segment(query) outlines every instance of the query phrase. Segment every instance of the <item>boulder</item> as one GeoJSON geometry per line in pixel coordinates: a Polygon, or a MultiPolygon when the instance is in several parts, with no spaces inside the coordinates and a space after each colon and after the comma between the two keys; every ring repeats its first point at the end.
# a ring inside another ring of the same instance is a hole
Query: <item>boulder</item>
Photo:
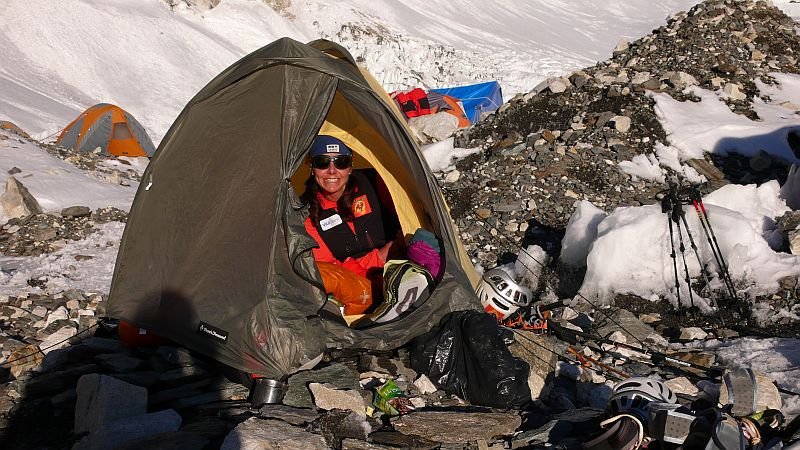
{"type": "Polygon", "coordinates": [[[37,200],[33,197],[25,186],[13,176],[9,176],[6,181],[5,192],[0,197],[0,204],[5,214],[10,218],[19,218],[34,214],[41,214],[43,211],[37,200]]]}
{"type": "Polygon", "coordinates": [[[138,416],[146,413],[147,407],[147,389],[124,382],[110,376],[93,373],[80,377],[77,384],[77,397],[75,409],[75,422],[74,427],[75,433],[91,432],[99,430],[115,420],[138,416]]]}
{"type": "Polygon", "coordinates": [[[531,393],[532,399],[541,398],[548,377],[554,370],[558,361],[554,343],[552,338],[542,335],[537,335],[531,331],[523,330],[515,330],[515,339],[513,343],[509,345],[509,349],[512,355],[525,361],[530,367],[528,382],[531,393]]]}
{"type": "MultiPolygon", "coordinates": [[[[163,433],[176,432],[180,426],[182,421],[181,416],[175,411],[170,409],[162,411],[117,419],[107,424],[102,428],[85,437],[74,446],[72,450],[104,450],[118,447],[118,446],[138,439],[163,433]]],[[[157,448],[164,448],[160,444],[157,448]]]]}
{"type": "Polygon", "coordinates": [[[294,427],[279,420],[265,420],[257,418],[250,418],[235,427],[225,438],[219,450],[262,450],[269,449],[292,450],[326,450],[330,448],[322,436],[307,432],[303,428],[294,427]]]}
{"type": "Polygon", "coordinates": [[[300,408],[313,408],[314,404],[307,386],[311,382],[324,383],[332,385],[339,389],[360,389],[358,373],[343,364],[332,364],[332,365],[316,370],[298,372],[290,377],[287,382],[287,390],[283,400],[283,404],[300,408]]]}
{"type": "Polygon", "coordinates": [[[359,392],[355,390],[339,390],[334,386],[329,384],[309,383],[309,389],[313,396],[315,404],[318,408],[325,410],[339,409],[350,410],[364,416],[366,415],[364,401],[359,392]]]}
{"type": "Polygon", "coordinates": [[[390,419],[394,428],[405,434],[418,436],[438,442],[447,443],[469,443],[480,439],[489,440],[497,436],[511,435],[521,424],[521,418],[517,412],[511,411],[507,413],[497,412],[487,412],[483,413],[475,412],[443,411],[420,411],[390,419]]]}

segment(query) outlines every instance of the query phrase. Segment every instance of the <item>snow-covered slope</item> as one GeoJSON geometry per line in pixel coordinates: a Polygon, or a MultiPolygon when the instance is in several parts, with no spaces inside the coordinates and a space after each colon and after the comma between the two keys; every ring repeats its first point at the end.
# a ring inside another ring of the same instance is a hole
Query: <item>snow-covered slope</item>
{"type": "Polygon", "coordinates": [[[244,55],[284,35],[306,42],[322,36],[342,43],[390,90],[422,85],[431,87],[462,84],[489,79],[500,79],[506,97],[528,90],[548,75],[560,74],[607,57],[620,38],[635,38],[664,23],[666,15],[691,7],[696,0],[607,0],[600,9],[592,0],[403,0],[351,0],[332,2],[317,0],[276,1],[268,0],[224,0],[212,10],[190,7],[178,0],[59,0],[4,0],[0,15],[0,119],[13,121],[39,140],[59,131],[82,110],[98,101],[114,103],[135,114],[157,144],[185,103],[217,73],[244,55]]]}

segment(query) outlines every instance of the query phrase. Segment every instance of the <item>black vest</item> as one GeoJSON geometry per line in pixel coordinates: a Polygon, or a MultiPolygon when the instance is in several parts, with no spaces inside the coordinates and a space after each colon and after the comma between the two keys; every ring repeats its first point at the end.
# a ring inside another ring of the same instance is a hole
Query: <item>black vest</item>
{"type": "Polygon", "coordinates": [[[378,195],[366,175],[355,169],[351,174],[356,183],[357,191],[355,197],[353,211],[356,216],[353,222],[356,233],[352,232],[347,222],[343,222],[326,230],[322,229],[320,222],[337,214],[336,209],[326,209],[321,212],[319,221],[314,224],[322,239],[336,259],[342,262],[349,257],[357,258],[362,256],[374,249],[382,247],[386,242],[386,231],[384,227],[382,210],[378,195]],[[358,216],[357,208],[359,201],[366,201],[365,210],[372,210],[368,213],[358,216]]]}

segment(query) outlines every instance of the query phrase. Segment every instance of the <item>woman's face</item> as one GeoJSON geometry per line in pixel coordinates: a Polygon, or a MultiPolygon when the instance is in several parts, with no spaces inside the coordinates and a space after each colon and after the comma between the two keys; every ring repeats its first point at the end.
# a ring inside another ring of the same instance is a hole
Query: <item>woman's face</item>
{"type": "MultiPolygon", "coordinates": [[[[353,167],[348,167],[344,169],[337,169],[332,160],[325,169],[312,168],[313,175],[317,184],[326,198],[330,200],[335,201],[339,199],[343,193],[353,167]]],[[[330,154],[330,156],[339,156],[336,154],[330,154]]]]}

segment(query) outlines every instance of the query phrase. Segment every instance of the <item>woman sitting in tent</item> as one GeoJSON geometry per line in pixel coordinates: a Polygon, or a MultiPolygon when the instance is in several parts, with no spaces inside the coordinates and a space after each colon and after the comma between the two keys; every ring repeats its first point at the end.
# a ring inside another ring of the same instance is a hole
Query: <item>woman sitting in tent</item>
{"type": "Polygon", "coordinates": [[[313,253],[327,293],[332,294],[344,305],[344,315],[363,314],[373,303],[373,293],[380,295],[382,270],[390,255],[401,251],[405,245],[402,235],[396,235],[400,228],[388,226],[392,218],[396,222],[394,211],[383,209],[382,204],[391,205],[391,199],[380,178],[376,176],[374,184],[366,173],[352,168],[353,154],[350,148],[340,140],[332,136],[320,135],[315,140],[309,151],[311,170],[302,199],[309,205],[310,214],[305,223],[306,232],[320,245],[313,253]]]}

